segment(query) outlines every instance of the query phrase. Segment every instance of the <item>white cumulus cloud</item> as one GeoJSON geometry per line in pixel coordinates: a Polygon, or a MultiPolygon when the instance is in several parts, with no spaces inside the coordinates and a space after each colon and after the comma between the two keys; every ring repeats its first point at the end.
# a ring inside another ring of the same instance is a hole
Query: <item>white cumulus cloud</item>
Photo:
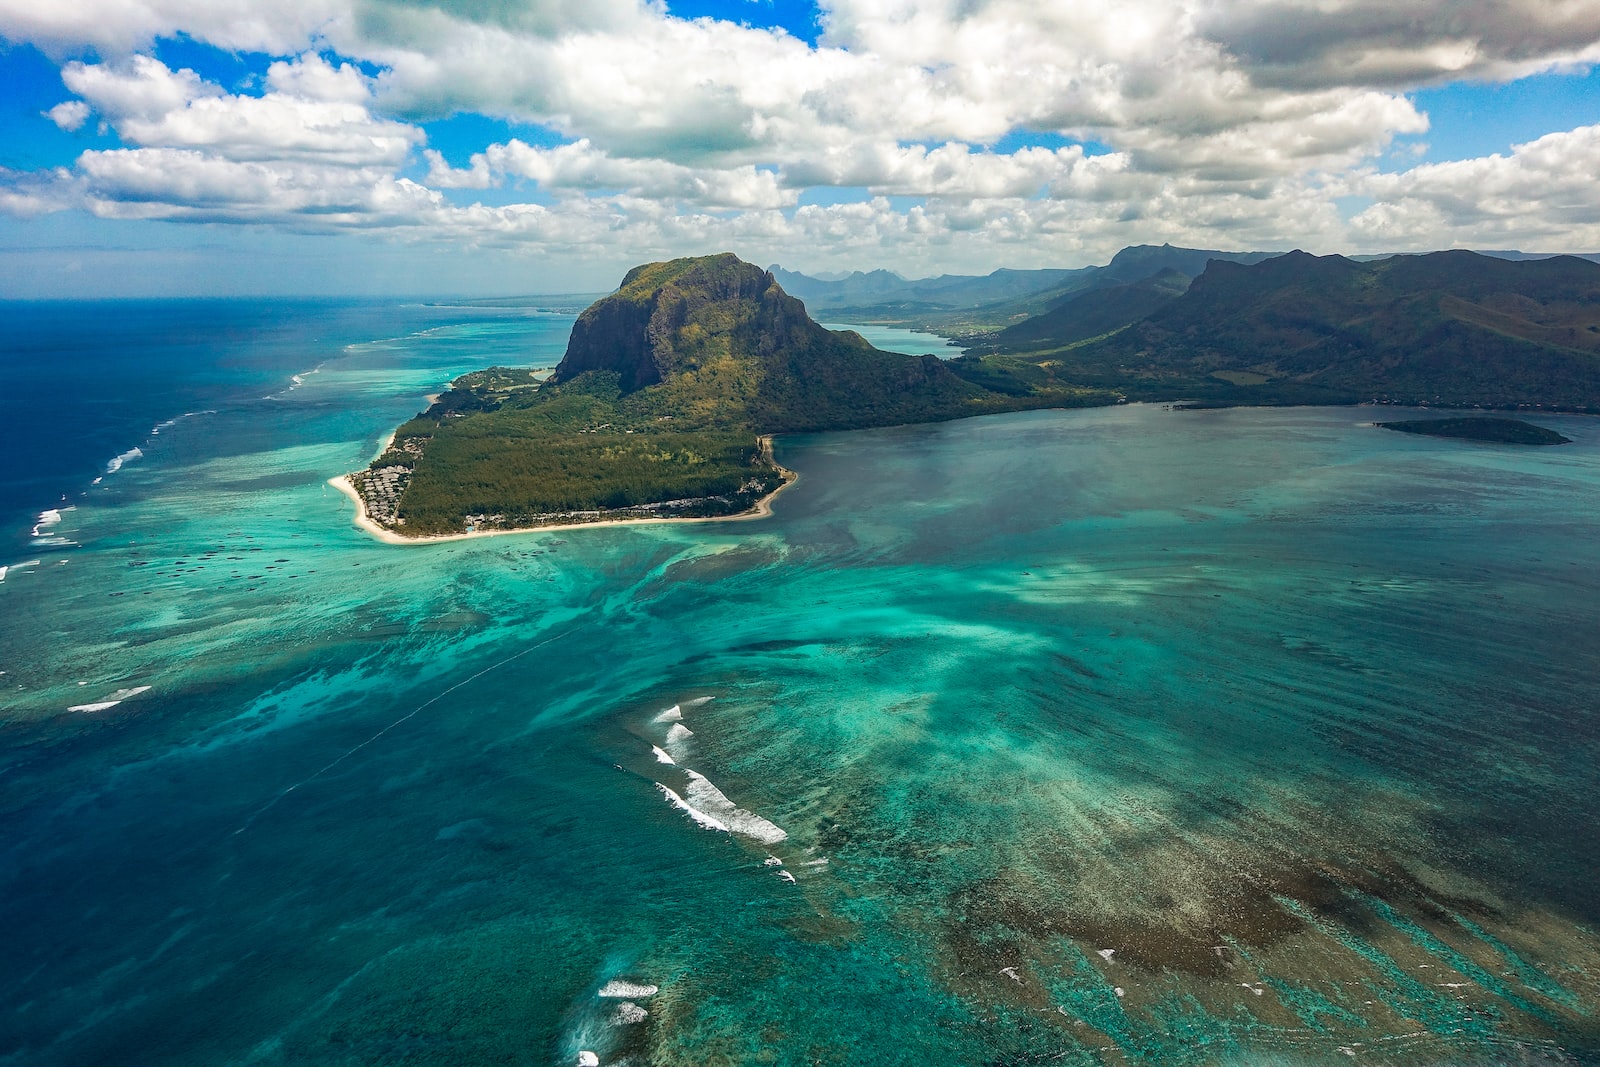
{"type": "Polygon", "coordinates": [[[1351,220],[1353,230],[1375,247],[1399,249],[1437,242],[1441,234],[1449,236],[1448,244],[1462,246],[1600,249],[1600,218],[1593,176],[1600,171],[1600,124],[1549,135],[1514,147],[1510,153],[1467,160],[1421,165],[1400,173],[1370,175],[1355,187],[1378,201],[1351,220]]]}
{"type": "Polygon", "coordinates": [[[71,132],[80,129],[90,114],[90,107],[83,100],[70,100],[58,104],[43,113],[61,129],[71,132]]]}
{"type": "Polygon", "coordinates": [[[1000,0],[823,0],[819,43],[724,20],[674,18],[658,0],[130,0],[0,0],[0,36],[59,56],[69,99],[43,114],[66,131],[97,118],[121,146],[84,153],[70,168],[0,173],[0,210],[20,217],[77,206],[101,216],[266,224],[302,230],[377,230],[398,238],[544,249],[615,249],[625,259],[727,247],[793,261],[796,248],[819,266],[892,265],[904,269],[1083,263],[1140,240],[1265,249],[1297,244],[1327,250],[1475,243],[1600,246],[1600,208],[1585,178],[1595,170],[1593,127],[1557,133],[1493,157],[1378,174],[1382,154],[1430,129],[1408,91],[1453,78],[1509,78],[1600,62],[1600,0],[1000,0]],[[154,58],[153,41],[174,37],[273,57],[260,83],[227,88],[154,58]],[[554,144],[504,135],[467,148],[467,165],[455,168],[425,140],[422,123],[464,112],[542,127],[554,144]],[[1337,205],[1353,195],[1370,204],[1347,221],[1337,205]]]}

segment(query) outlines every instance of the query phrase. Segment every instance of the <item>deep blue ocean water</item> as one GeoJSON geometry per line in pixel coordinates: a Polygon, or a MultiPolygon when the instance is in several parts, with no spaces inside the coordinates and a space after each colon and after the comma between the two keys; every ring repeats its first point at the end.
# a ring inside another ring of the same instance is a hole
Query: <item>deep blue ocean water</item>
{"type": "Polygon", "coordinates": [[[1172,411],[1144,405],[780,439],[780,459],[801,474],[763,521],[559,531],[398,548],[369,540],[326,479],[364,464],[387,433],[457,373],[491,364],[555,365],[576,307],[538,301],[493,309],[363,303],[175,303],[6,306],[0,666],[0,1064],[535,1064],[604,1064],[1585,1063],[1600,1057],[1600,731],[1600,423],[1570,416],[1541,419],[1575,439],[1559,449],[1511,449],[1380,432],[1371,409],[1172,411]]]}

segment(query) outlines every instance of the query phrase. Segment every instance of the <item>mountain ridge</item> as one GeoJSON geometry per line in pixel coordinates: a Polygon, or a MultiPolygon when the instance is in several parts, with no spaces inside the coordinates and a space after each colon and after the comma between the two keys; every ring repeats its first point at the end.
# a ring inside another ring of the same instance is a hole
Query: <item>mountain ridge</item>
{"type": "Polygon", "coordinates": [[[1297,251],[1251,265],[1215,261],[1179,296],[1110,335],[1050,353],[1033,354],[1062,363],[1059,373],[1076,382],[1123,390],[1136,399],[1173,399],[1181,395],[1232,403],[1347,403],[1365,401],[1495,407],[1542,406],[1578,411],[1600,411],[1600,265],[1575,257],[1513,261],[1456,250],[1364,262],[1297,251]]]}

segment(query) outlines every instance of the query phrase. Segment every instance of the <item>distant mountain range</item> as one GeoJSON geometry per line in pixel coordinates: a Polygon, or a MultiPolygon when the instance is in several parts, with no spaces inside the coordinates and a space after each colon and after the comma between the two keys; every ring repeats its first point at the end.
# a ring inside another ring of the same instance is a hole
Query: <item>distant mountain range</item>
{"type": "Polygon", "coordinates": [[[773,265],[770,271],[786,292],[804,302],[811,313],[872,305],[917,304],[946,309],[964,308],[1004,302],[1066,286],[1075,279],[1091,276],[1103,268],[1023,270],[1002,269],[985,276],[947,275],[910,281],[891,271],[854,272],[833,280],[814,278],[773,265]]]}
{"type": "Polygon", "coordinates": [[[1136,282],[1168,269],[1192,278],[1212,257],[1252,263],[1278,254],[1269,252],[1232,252],[1146,245],[1124,248],[1105,266],[1072,269],[1000,270],[983,276],[949,275],[911,281],[886,270],[855,273],[827,280],[771,267],[771,272],[786,291],[804,301],[808,311],[825,319],[902,325],[966,339],[1011,326],[1048,310],[1075,293],[1136,282]]]}
{"type": "MultiPolygon", "coordinates": [[[[808,312],[827,320],[901,325],[956,337],[964,341],[976,340],[1055,309],[1070,298],[1092,290],[1150,283],[1158,273],[1173,272],[1192,278],[1202,274],[1212,258],[1250,265],[1284,253],[1191,249],[1164,244],[1131,246],[1119,251],[1107,265],[1072,269],[999,270],[987,275],[948,275],[912,280],[886,270],[812,277],[774,265],[769,269],[785,291],[805,302],[808,312]]],[[[1513,251],[1491,251],[1478,254],[1509,261],[1549,259],[1551,255],[1513,251]]],[[[1039,341],[1086,337],[1079,326],[1070,326],[1059,336],[1034,328],[1028,339],[1039,341]]],[[[1351,256],[1357,262],[1380,261],[1390,255],[1351,256]]],[[[1109,299],[1136,300],[1130,292],[1109,299]]],[[[1578,257],[1600,262],[1600,253],[1578,257]]],[[[1002,343],[1017,343],[1023,334],[1002,343]]],[[[1170,276],[1159,287],[1170,288],[1170,276]]],[[[1079,310],[1087,310],[1092,304],[1082,303],[1079,310]]],[[[1069,316],[1057,316],[1063,326],[1069,316]]]]}

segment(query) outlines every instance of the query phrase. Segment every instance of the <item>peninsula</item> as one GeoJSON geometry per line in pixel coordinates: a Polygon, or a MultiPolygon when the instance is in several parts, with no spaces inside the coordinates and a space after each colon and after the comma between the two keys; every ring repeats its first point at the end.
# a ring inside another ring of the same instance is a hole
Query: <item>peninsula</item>
{"type": "Polygon", "coordinates": [[[723,254],[639,266],[628,273],[617,291],[592,305],[577,318],[564,359],[546,382],[536,381],[526,370],[494,368],[461,377],[423,413],[402,425],[370,467],[334,482],[360,502],[364,525],[389,540],[416,540],[598,522],[726,518],[753,514],[793,476],[773,460],[769,435],[929,422],[1028,408],[1103,405],[1120,399],[1115,392],[1060,382],[1049,368],[999,355],[951,361],[879,351],[853,332],[831,332],[809,318],[802,303],[784,292],[770,272],[723,254]]]}

